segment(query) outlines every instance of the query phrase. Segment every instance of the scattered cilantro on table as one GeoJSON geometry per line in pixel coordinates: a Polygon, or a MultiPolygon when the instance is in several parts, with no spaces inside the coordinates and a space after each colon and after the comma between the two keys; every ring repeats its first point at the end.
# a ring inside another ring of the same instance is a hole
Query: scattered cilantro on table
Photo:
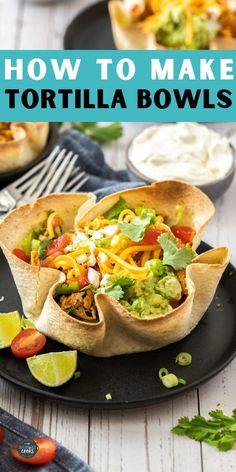
{"type": "Polygon", "coordinates": [[[202,416],[196,416],[191,420],[187,417],[180,418],[177,425],[171,430],[175,433],[181,436],[186,436],[197,441],[203,442],[216,447],[221,451],[227,451],[233,448],[236,443],[236,409],[233,409],[231,417],[224,415],[223,410],[215,410],[208,413],[211,419],[207,420],[202,416]]]}

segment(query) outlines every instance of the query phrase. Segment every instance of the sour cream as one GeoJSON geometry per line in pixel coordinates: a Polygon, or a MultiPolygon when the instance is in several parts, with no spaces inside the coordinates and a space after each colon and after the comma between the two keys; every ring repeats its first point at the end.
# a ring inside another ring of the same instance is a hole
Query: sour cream
{"type": "Polygon", "coordinates": [[[233,162],[233,153],[227,138],[222,136],[206,126],[195,123],[186,123],[167,124],[149,127],[143,131],[133,140],[129,150],[129,160],[135,168],[151,181],[158,181],[166,179],[179,179],[195,185],[200,185],[209,183],[219,179],[225,176],[232,166],[233,162]]]}

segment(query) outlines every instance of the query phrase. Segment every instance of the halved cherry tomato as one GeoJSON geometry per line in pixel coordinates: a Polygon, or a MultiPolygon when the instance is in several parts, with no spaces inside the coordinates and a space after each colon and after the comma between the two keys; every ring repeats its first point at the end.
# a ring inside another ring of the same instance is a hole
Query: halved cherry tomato
{"type": "Polygon", "coordinates": [[[47,464],[53,460],[56,454],[57,448],[56,442],[53,439],[46,437],[41,438],[37,437],[28,441],[29,445],[27,448],[27,440],[20,441],[14,444],[11,448],[11,453],[14,458],[22,462],[29,464],[38,465],[42,465],[47,464]],[[25,457],[26,455],[23,450],[26,450],[29,456],[29,450],[33,455],[31,457],[25,457]],[[35,448],[35,455],[34,453],[35,448]]]}
{"type": "Polygon", "coordinates": [[[25,358],[33,356],[37,354],[42,350],[46,343],[46,337],[34,328],[27,328],[19,333],[13,340],[11,344],[11,351],[16,357],[25,358]]]}
{"type": "Polygon", "coordinates": [[[63,251],[66,246],[70,244],[71,238],[70,240],[70,236],[67,232],[56,239],[53,240],[48,243],[47,248],[47,256],[54,255],[54,253],[58,252],[59,251],[63,251]]]}
{"type": "Polygon", "coordinates": [[[154,228],[148,228],[145,232],[144,237],[142,241],[142,243],[149,244],[155,244],[157,243],[157,239],[162,233],[163,232],[154,228]]]}
{"type": "Polygon", "coordinates": [[[195,232],[191,227],[183,226],[178,226],[171,228],[171,229],[174,235],[178,238],[184,243],[186,243],[191,242],[194,236],[195,232]]]}
{"type": "Polygon", "coordinates": [[[12,252],[14,255],[23,261],[29,263],[30,259],[30,258],[22,249],[18,248],[14,248],[12,252]]]}
{"type": "Polygon", "coordinates": [[[3,427],[0,426],[0,443],[3,442],[4,436],[4,431],[3,427]]]}

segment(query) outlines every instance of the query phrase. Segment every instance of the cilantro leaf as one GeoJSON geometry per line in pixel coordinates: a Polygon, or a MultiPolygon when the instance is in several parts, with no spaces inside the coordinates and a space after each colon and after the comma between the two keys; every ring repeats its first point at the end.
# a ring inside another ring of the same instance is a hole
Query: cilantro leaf
{"type": "Polygon", "coordinates": [[[76,380],[80,378],[81,376],[81,372],[80,371],[76,371],[74,374],[74,379],[76,380]]]}
{"type": "Polygon", "coordinates": [[[153,221],[153,214],[148,213],[147,216],[141,217],[136,217],[129,223],[123,222],[118,224],[118,227],[122,234],[130,239],[135,242],[138,242],[142,240],[144,236],[146,230],[148,226],[150,226],[153,221]]]}
{"type": "Polygon", "coordinates": [[[100,125],[96,122],[71,122],[72,128],[73,128],[84,134],[88,136],[99,144],[103,144],[111,141],[116,140],[122,136],[123,132],[122,125],[118,122],[114,122],[107,125],[100,125]]]}
{"type": "Polygon", "coordinates": [[[179,248],[177,246],[177,241],[175,237],[164,232],[158,239],[158,243],[159,242],[163,250],[163,264],[168,265],[172,267],[176,270],[185,269],[187,265],[191,263],[194,257],[196,257],[196,252],[191,248],[187,247],[179,248]]]}
{"type": "Polygon", "coordinates": [[[120,287],[124,288],[132,286],[135,282],[135,280],[128,277],[123,276],[119,276],[114,279],[112,279],[112,285],[115,286],[119,285],[120,287]]]}
{"type": "Polygon", "coordinates": [[[114,298],[114,299],[119,300],[123,298],[124,292],[121,286],[117,285],[112,285],[108,286],[101,288],[96,291],[96,293],[104,293],[108,294],[114,298]]]}
{"type": "Polygon", "coordinates": [[[104,217],[107,219],[114,219],[118,217],[122,210],[129,208],[128,207],[126,201],[121,196],[118,201],[104,214],[104,217]]]}
{"type": "Polygon", "coordinates": [[[108,285],[104,287],[97,290],[96,293],[106,293],[108,294],[117,300],[119,300],[123,298],[125,293],[125,289],[129,287],[134,284],[134,280],[127,277],[121,276],[113,280],[111,277],[108,281],[108,285]]]}
{"type": "Polygon", "coordinates": [[[190,420],[186,417],[180,418],[177,425],[171,430],[175,433],[181,436],[186,436],[197,441],[203,442],[216,447],[221,451],[227,451],[233,448],[233,447],[236,442],[236,419],[235,410],[233,410],[231,417],[227,416],[220,410],[210,411],[209,415],[211,419],[207,420],[202,416],[196,416],[190,420]]]}

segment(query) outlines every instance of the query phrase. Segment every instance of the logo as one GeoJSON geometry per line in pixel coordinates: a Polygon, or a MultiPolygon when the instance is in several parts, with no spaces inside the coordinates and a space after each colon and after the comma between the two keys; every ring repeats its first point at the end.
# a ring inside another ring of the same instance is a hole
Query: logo
{"type": "Polygon", "coordinates": [[[34,457],[38,450],[39,449],[35,441],[31,440],[27,440],[20,442],[17,446],[17,450],[19,454],[23,457],[28,459],[34,457]]]}

